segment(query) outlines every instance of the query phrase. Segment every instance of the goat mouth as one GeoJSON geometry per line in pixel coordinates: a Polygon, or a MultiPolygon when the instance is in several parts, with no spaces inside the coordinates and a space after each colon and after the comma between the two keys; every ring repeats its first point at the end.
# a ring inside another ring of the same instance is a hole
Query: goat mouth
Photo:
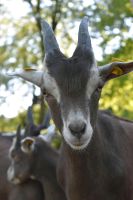
{"type": "Polygon", "coordinates": [[[14,179],[10,180],[11,183],[16,185],[21,183],[20,179],[18,178],[12,178],[14,179]]]}
{"type": "Polygon", "coordinates": [[[69,146],[74,150],[79,151],[84,150],[88,145],[90,141],[90,139],[87,140],[83,142],[84,141],[77,141],[73,142],[75,141],[71,142],[67,140],[68,141],[66,141],[69,146]]]}
{"type": "Polygon", "coordinates": [[[89,142],[85,142],[87,143],[81,143],[71,144],[73,143],[69,144],[72,149],[75,150],[80,151],[84,149],[88,146],[89,142]]]}

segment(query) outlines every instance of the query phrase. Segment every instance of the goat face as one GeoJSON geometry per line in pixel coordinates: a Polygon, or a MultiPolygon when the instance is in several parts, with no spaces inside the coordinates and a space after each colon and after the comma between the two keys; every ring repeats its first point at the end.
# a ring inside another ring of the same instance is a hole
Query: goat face
{"type": "Polygon", "coordinates": [[[57,115],[60,117],[59,122],[62,126],[61,130],[63,134],[65,140],[69,145],[69,146],[75,150],[81,150],[85,148],[89,143],[93,134],[96,121],[96,115],[98,107],[98,100],[99,102],[101,88],[103,87],[104,83],[110,79],[123,75],[133,70],[133,62],[126,63],[122,63],[118,62],[109,64],[98,68],[96,64],[92,48],[91,43],[90,37],[88,31],[88,18],[84,17],[80,24],[78,38],[78,44],[76,49],[72,57],[68,59],[61,53],[53,32],[50,26],[45,22],[42,23],[43,36],[44,36],[45,53],[44,71],[25,71],[12,74],[21,77],[39,86],[43,92],[45,91],[56,100],[56,104],[49,103],[50,101],[48,103],[52,105],[52,111],[54,114],[54,105],[58,104],[57,109],[57,115]]]}
{"type": "MultiPolygon", "coordinates": [[[[78,150],[85,148],[88,144],[92,136],[94,123],[93,123],[92,119],[96,112],[99,97],[97,88],[99,87],[99,76],[98,71],[95,65],[95,61],[93,60],[93,56],[88,58],[87,54],[82,56],[76,54],[72,58],[68,59],[61,57],[57,62],[56,58],[49,55],[45,61],[44,68],[45,72],[44,81],[45,88],[44,89],[48,94],[46,95],[52,95],[56,100],[58,104],[60,109],[63,127],[62,128],[62,133],[65,140],[73,149],[78,150]],[[93,104],[93,109],[92,107],[93,104]]],[[[79,48],[78,53],[81,53],[79,48]]]]}
{"type": "Polygon", "coordinates": [[[15,138],[13,143],[11,147],[9,152],[9,156],[11,161],[11,163],[8,169],[7,173],[7,177],[9,181],[15,184],[23,183],[25,181],[30,178],[32,163],[33,165],[33,155],[30,153],[26,153],[20,148],[22,147],[15,144],[16,142],[15,138]]]}

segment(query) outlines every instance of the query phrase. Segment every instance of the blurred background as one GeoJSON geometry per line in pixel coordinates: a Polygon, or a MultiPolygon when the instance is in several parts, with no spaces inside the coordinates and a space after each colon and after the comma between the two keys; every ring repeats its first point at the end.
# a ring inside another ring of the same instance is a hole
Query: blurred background
{"type": "MultiPolygon", "coordinates": [[[[92,43],[96,59],[99,66],[114,61],[129,61],[133,60],[133,2],[129,0],[70,0],[72,1],[64,0],[1,0],[0,3],[0,132],[14,131],[19,123],[24,125],[26,116],[27,108],[32,105],[34,114],[35,122],[40,125],[43,121],[48,108],[42,97],[38,88],[29,83],[23,81],[17,78],[11,79],[5,75],[7,73],[17,69],[28,68],[33,68],[37,69],[41,68],[45,52],[42,43],[42,39],[40,23],[40,17],[46,20],[51,24],[61,48],[62,52],[69,56],[71,56],[76,46],[78,30],[80,21],[85,15],[89,16],[89,31],[92,39],[92,43]]],[[[130,74],[109,82],[108,82],[104,88],[100,102],[100,108],[109,110],[117,115],[133,120],[133,73],[130,74]]]]}

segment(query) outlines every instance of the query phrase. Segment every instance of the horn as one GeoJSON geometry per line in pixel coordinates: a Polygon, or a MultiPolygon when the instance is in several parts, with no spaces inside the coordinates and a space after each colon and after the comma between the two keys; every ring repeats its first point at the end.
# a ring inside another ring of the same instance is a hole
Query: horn
{"type": "Polygon", "coordinates": [[[40,127],[41,126],[36,126],[34,123],[34,121],[32,111],[32,106],[30,106],[28,107],[27,116],[26,124],[25,128],[24,137],[26,137],[31,136],[29,137],[34,136],[38,136],[39,135],[41,130],[40,127]]]}
{"type": "Polygon", "coordinates": [[[35,84],[36,85],[40,87],[41,87],[43,77],[44,73],[43,71],[39,71],[32,69],[28,70],[25,70],[11,73],[7,73],[7,75],[11,76],[15,76],[23,78],[25,80],[35,84]]]}
{"type": "Polygon", "coordinates": [[[34,125],[35,124],[26,124],[25,128],[24,137],[24,138],[30,136],[31,137],[32,136],[36,136],[40,135],[40,131],[42,130],[42,127],[34,125]]]}
{"type": "Polygon", "coordinates": [[[51,114],[49,110],[48,110],[44,118],[44,123],[43,121],[44,128],[48,129],[46,128],[48,128],[50,124],[51,114]]]}
{"type": "Polygon", "coordinates": [[[86,15],[82,20],[80,24],[78,36],[78,46],[80,46],[82,48],[88,49],[92,49],[90,35],[89,37],[88,26],[88,18],[86,15]]]}
{"type": "Polygon", "coordinates": [[[50,111],[48,111],[45,116],[44,119],[43,123],[41,125],[37,126],[37,130],[38,132],[42,130],[43,129],[47,129],[50,125],[51,114],[50,111]]]}
{"type": "Polygon", "coordinates": [[[59,46],[55,37],[54,33],[52,29],[48,23],[46,21],[42,20],[41,24],[43,36],[43,41],[45,49],[46,54],[50,52],[51,52],[56,49],[60,51],[59,46]]]}
{"type": "Polygon", "coordinates": [[[30,106],[28,107],[27,116],[27,123],[32,124],[34,124],[34,121],[32,111],[32,106],[30,106]]]}
{"type": "Polygon", "coordinates": [[[36,126],[34,124],[34,122],[32,112],[32,108],[30,105],[28,108],[26,120],[25,130],[24,133],[24,137],[30,136],[30,135],[32,131],[32,127],[36,126]]]}
{"type": "Polygon", "coordinates": [[[16,135],[16,147],[19,147],[21,139],[21,125],[18,125],[16,135]]]}

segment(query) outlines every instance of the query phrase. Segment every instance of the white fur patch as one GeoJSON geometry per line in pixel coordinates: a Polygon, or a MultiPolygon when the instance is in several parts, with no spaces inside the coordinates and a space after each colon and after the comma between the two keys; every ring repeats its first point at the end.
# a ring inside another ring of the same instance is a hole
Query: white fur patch
{"type": "Polygon", "coordinates": [[[11,152],[15,149],[16,141],[16,137],[14,137],[12,143],[12,144],[9,150],[9,157],[11,157],[11,152]]]}
{"type": "Polygon", "coordinates": [[[10,180],[14,179],[14,174],[15,176],[14,172],[14,169],[11,167],[9,167],[7,173],[7,177],[8,181],[12,181],[10,180]]]}
{"type": "Polygon", "coordinates": [[[58,103],[60,102],[60,94],[58,86],[55,80],[49,73],[48,69],[46,65],[45,60],[44,61],[44,72],[43,81],[44,87],[50,94],[54,96],[58,103]]]}
{"type": "Polygon", "coordinates": [[[63,136],[66,142],[72,149],[77,150],[83,150],[89,143],[92,137],[93,130],[91,125],[90,122],[90,118],[88,117],[87,121],[82,114],[83,113],[79,110],[80,111],[70,111],[69,116],[68,114],[68,119],[67,121],[63,120],[64,127],[63,128],[63,136]],[[86,128],[85,133],[81,136],[80,140],[76,137],[72,135],[71,131],[69,129],[69,125],[72,121],[74,124],[74,121],[82,121],[86,123],[86,128]]]}
{"type": "Polygon", "coordinates": [[[88,81],[87,86],[87,90],[86,94],[87,92],[87,96],[90,100],[90,98],[92,94],[96,88],[98,84],[100,79],[98,69],[99,68],[93,67],[90,72],[90,79],[88,81]]]}
{"type": "Polygon", "coordinates": [[[9,181],[14,184],[20,184],[20,182],[19,178],[16,178],[15,175],[14,168],[13,167],[9,167],[7,173],[7,177],[8,181],[9,181]]]}
{"type": "Polygon", "coordinates": [[[58,103],[60,102],[60,95],[58,86],[56,82],[53,77],[51,77],[49,73],[45,73],[43,79],[44,86],[49,93],[54,96],[58,103]]]}
{"type": "Polygon", "coordinates": [[[53,124],[49,126],[47,130],[49,132],[45,135],[39,135],[38,137],[42,139],[46,142],[51,143],[51,142],[54,137],[56,133],[55,126],[54,124],[53,124]]]}

